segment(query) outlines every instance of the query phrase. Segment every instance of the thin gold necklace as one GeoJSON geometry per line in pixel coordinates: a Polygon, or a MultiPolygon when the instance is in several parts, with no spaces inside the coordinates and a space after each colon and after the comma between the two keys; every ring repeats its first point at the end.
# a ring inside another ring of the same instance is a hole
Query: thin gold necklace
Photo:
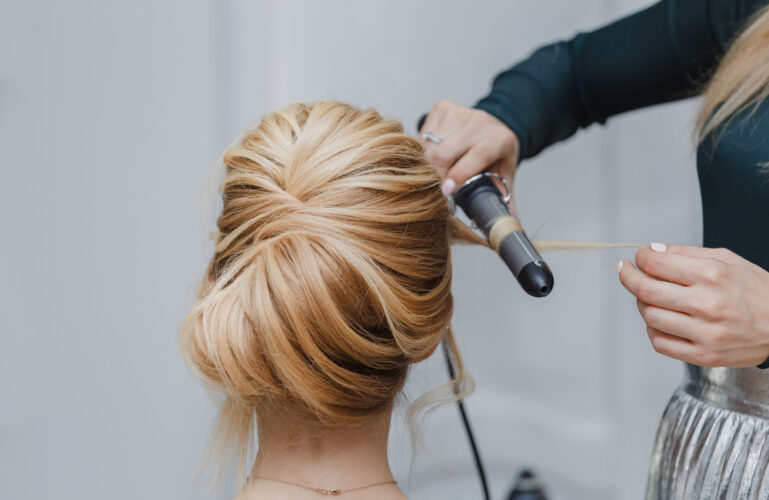
{"type": "Polygon", "coordinates": [[[348,489],[332,488],[327,489],[321,488],[317,488],[279,479],[257,476],[251,475],[250,479],[258,479],[275,482],[302,488],[311,491],[315,492],[321,495],[333,496],[337,496],[369,488],[390,484],[397,484],[397,481],[392,480],[380,482],[348,489]]]}

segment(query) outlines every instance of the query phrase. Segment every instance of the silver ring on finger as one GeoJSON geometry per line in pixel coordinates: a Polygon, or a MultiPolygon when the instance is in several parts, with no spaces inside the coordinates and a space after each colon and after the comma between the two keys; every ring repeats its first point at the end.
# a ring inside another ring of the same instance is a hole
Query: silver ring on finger
{"type": "Polygon", "coordinates": [[[421,134],[421,136],[424,140],[432,142],[436,144],[440,144],[442,143],[442,139],[431,132],[425,132],[421,134]]]}

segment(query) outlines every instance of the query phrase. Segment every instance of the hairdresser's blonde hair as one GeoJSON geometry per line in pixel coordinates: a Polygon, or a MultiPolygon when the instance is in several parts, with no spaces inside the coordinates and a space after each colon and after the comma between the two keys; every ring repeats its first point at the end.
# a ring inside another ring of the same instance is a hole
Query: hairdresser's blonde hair
{"type": "Polygon", "coordinates": [[[702,140],[731,118],[752,106],[756,106],[769,97],[769,7],[765,7],[758,12],[753,19],[731,45],[705,89],[703,103],[698,119],[697,128],[699,141],[702,140]]]}
{"type": "Polygon", "coordinates": [[[264,408],[276,409],[313,424],[331,427],[356,425],[389,408],[404,383],[410,365],[444,340],[457,368],[456,384],[464,389],[467,378],[449,326],[452,313],[450,239],[485,242],[451,216],[435,169],[427,160],[419,142],[403,133],[400,123],[384,119],[375,110],[361,110],[336,102],[320,102],[308,105],[296,104],[267,116],[224,154],[225,178],[221,186],[223,202],[214,254],[181,333],[186,356],[207,384],[226,395],[214,437],[224,448],[236,449],[242,466],[253,440],[254,415],[264,408]]]}

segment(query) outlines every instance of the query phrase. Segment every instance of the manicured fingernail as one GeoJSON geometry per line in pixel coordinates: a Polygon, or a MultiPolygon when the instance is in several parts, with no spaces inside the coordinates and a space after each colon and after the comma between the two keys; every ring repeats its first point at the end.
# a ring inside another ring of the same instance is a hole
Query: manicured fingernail
{"type": "Polygon", "coordinates": [[[448,178],[442,183],[441,188],[441,190],[444,195],[447,196],[451,195],[454,191],[456,185],[455,181],[449,178],[448,178]]]}
{"type": "Polygon", "coordinates": [[[658,252],[666,252],[667,248],[667,245],[663,243],[654,242],[650,244],[650,248],[655,251],[658,252]]]}
{"type": "Polygon", "coordinates": [[[617,264],[617,272],[619,273],[621,270],[624,264],[624,261],[620,260],[617,264]]]}

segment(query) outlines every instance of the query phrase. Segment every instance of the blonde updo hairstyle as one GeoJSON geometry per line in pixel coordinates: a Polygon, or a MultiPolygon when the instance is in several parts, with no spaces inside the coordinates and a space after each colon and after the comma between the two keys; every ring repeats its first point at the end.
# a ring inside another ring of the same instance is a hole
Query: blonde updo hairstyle
{"type": "Polygon", "coordinates": [[[193,306],[182,327],[182,342],[187,357],[206,383],[225,396],[214,439],[226,448],[235,449],[243,462],[253,439],[254,416],[264,409],[276,410],[309,423],[327,427],[355,426],[388,409],[403,386],[409,367],[443,340],[458,370],[453,385],[466,391],[468,381],[450,329],[452,311],[450,241],[454,238],[484,244],[483,240],[450,215],[446,198],[440,193],[440,176],[426,158],[419,142],[405,134],[399,122],[385,119],[372,109],[363,111],[338,102],[320,102],[308,105],[296,104],[267,116],[224,154],[225,177],[221,187],[223,203],[213,255],[193,306]]]}

